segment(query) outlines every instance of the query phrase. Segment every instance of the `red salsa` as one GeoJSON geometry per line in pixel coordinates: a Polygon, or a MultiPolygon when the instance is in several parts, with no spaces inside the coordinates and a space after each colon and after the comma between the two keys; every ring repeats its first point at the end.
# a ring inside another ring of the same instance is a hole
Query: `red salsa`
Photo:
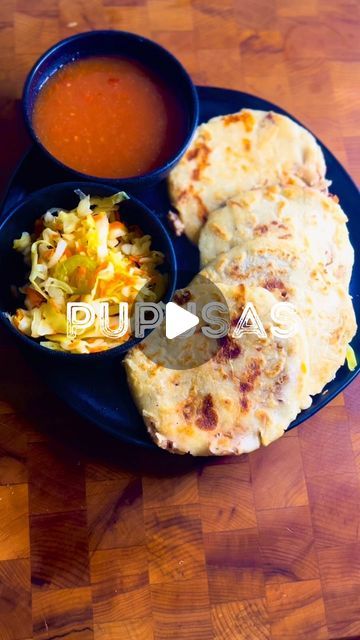
{"type": "Polygon", "coordinates": [[[67,64],[45,83],[36,100],[33,115],[33,124],[36,135],[48,151],[64,164],[78,171],[98,177],[119,178],[141,175],[158,167],[175,153],[183,140],[186,126],[183,111],[176,97],[160,79],[138,62],[118,57],[90,57],[67,64]]]}

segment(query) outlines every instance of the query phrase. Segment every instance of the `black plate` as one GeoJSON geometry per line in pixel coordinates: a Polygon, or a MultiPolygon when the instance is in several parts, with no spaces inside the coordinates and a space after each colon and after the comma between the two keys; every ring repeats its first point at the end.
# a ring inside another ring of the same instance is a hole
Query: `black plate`
{"type": "MultiPolygon", "coordinates": [[[[83,416],[120,439],[147,447],[155,447],[148,437],[142,420],[130,396],[121,360],[111,366],[75,367],[65,363],[49,372],[40,361],[34,362],[42,377],[56,391],[58,395],[83,416]]],[[[34,190],[55,182],[71,180],[71,175],[55,166],[36,147],[32,147],[22,160],[15,171],[3,201],[1,216],[5,214],[34,190]]],[[[341,204],[349,219],[349,233],[356,255],[360,255],[360,196],[357,188],[348,174],[332,154],[320,142],[328,169],[327,176],[332,182],[331,191],[339,196],[341,204]]],[[[242,92],[208,87],[198,87],[200,102],[200,123],[214,116],[234,112],[242,108],[273,110],[288,115],[284,110],[269,102],[242,92]]],[[[335,379],[326,386],[322,393],[314,397],[312,407],[300,413],[290,428],[297,426],[324,406],[350,383],[360,370],[360,362],[355,371],[350,372],[346,365],[340,368],[335,379]]],[[[184,237],[173,239],[180,273],[196,273],[198,269],[198,250],[184,237]]],[[[169,205],[165,184],[161,183],[157,188],[136,192],[137,197],[157,212],[164,221],[169,205]]],[[[360,317],[360,260],[356,259],[350,290],[353,297],[358,324],[360,317]]],[[[356,353],[360,355],[360,336],[359,331],[352,343],[356,353]]],[[[177,285],[182,286],[188,283],[180,280],[177,285]]]]}

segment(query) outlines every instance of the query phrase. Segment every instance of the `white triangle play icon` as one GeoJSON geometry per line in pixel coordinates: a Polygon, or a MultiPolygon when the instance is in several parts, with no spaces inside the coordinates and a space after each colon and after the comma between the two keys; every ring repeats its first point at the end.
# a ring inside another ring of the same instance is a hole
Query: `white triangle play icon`
{"type": "Polygon", "coordinates": [[[192,313],[182,308],[173,302],[166,303],[166,336],[168,339],[172,339],[184,333],[194,327],[199,323],[199,318],[192,313]]]}

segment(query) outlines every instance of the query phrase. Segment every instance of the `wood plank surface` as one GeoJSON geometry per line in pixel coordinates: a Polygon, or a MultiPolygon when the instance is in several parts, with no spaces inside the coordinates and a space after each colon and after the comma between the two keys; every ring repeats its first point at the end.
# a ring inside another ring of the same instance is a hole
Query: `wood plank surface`
{"type": "MultiPolygon", "coordinates": [[[[200,461],[146,453],[118,444],[78,418],[46,389],[5,334],[0,333],[0,640],[302,640],[360,638],[360,384],[356,382],[316,416],[268,448],[240,458],[200,461]]],[[[37,57],[57,40],[80,31],[106,27],[130,30],[150,37],[169,48],[186,65],[195,82],[244,90],[274,101],[303,121],[326,143],[355,179],[360,180],[360,118],[359,101],[360,67],[359,0],[133,0],[4,0],[0,3],[0,178],[3,186],[28,142],[22,122],[19,104],[24,77],[37,57]]]]}

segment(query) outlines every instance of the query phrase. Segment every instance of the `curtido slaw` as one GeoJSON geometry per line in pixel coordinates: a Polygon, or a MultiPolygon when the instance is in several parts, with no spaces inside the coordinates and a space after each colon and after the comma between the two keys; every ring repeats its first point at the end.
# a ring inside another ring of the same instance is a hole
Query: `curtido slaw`
{"type": "Polygon", "coordinates": [[[97,321],[90,328],[84,329],[74,338],[67,336],[67,302],[84,302],[96,307],[99,302],[109,302],[109,328],[116,328],[120,302],[127,302],[130,308],[140,291],[142,300],[156,302],[162,297],[166,287],[166,276],[156,269],[164,260],[163,254],[151,248],[151,235],[144,235],[136,224],[127,227],[121,219],[118,204],[129,197],[123,192],[105,198],[91,197],[77,190],[80,201],[74,210],[51,209],[36,221],[34,233],[23,232],[20,238],[14,240],[13,247],[22,254],[30,270],[28,283],[18,291],[25,295],[24,308],[18,308],[10,320],[19,331],[28,336],[40,340],[40,345],[54,350],[82,354],[104,351],[124,343],[130,338],[130,331],[119,339],[108,338],[101,333],[97,321]]]}

